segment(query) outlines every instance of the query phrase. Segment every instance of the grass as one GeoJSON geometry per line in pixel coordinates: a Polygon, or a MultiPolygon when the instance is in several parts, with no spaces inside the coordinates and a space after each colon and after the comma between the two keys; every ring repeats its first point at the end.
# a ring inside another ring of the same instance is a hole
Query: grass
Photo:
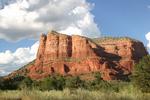
{"type": "Polygon", "coordinates": [[[0,100],[149,100],[150,96],[150,93],[144,94],[146,93],[140,93],[142,92],[135,90],[132,86],[127,88],[122,89],[122,91],[116,92],[103,91],[103,92],[99,90],[97,91],[92,91],[81,89],[69,90],[71,89],[65,89],[62,91],[53,90],[49,91],[30,90],[24,90],[6,91],[0,91],[0,100]]]}

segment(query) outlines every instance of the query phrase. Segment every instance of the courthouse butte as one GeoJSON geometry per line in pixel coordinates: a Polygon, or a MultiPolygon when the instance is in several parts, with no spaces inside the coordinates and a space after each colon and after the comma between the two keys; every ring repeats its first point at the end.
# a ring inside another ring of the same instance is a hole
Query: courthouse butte
{"type": "Polygon", "coordinates": [[[98,72],[100,72],[104,80],[122,80],[127,78],[132,72],[134,65],[144,56],[148,54],[142,42],[125,37],[119,38],[102,38],[92,39],[84,37],[77,35],[73,35],[71,36],[58,33],[54,31],[47,33],[47,35],[43,34],[41,34],[40,39],[40,43],[37,55],[35,60],[32,62],[16,71],[13,72],[6,77],[12,77],[16,75],[22,75],[27,76],[33,79],[40,79],[44,78],[48,76],[57,74],[65,76],[87,75],[91,73],[98,72]]]}

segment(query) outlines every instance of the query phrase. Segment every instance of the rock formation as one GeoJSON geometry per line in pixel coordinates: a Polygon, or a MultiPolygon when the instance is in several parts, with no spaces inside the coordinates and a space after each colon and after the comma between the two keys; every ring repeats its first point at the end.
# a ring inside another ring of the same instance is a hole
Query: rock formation
{"type": "Polygon", "coordinates": [[[130,39],[131,38],[107,38],[91,39],[84,37],[76,35],[71,36],[57,33],[57,32],[52,31],[46,35],[42,34],[40,38],[40,43],[38,51],[37,56],[34,63],[29,65],[23,69],[21,70],[16,71],[15,74],[18,73],[26,75],[34,79],[40,79],[49,76],[49,75],[58,74],[66,76],[67,75],[78,75],[85,74],[93,72],[101,72],[104,80],[120,79],[124,79],[130,74],[131,74],[134,64],[138,62],[142,57],[148,54],[142,43],[138,41],[130,39]]]}

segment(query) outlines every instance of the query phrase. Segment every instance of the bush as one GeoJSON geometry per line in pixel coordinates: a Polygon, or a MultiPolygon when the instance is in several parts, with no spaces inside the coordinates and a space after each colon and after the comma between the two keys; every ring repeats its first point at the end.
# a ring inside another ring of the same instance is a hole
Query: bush
{"type": "Polygon", "coordinates": [[[99,72],[95,72],[97,73],[94,73],[95,80],[93,80],[97,83],[95,84],[98,84],[103,80],[101,76],[101,73],[99,72]]]}
{"type": "Polygon", "coordinates": [[[125,88],[125,89],[128,88],[130,89],[130,87],[128,86],[132,85],[127,82],[117,81],[109,81],[109,82],[102,80],[101,75],[98,71],[97,73],[93,73],[93,74],[95,78],[94,80],[86,80],[88,81],[81,80],[79,76],[74,76],[70,77],[70,76],[65,77],[57,75],[48,77],[42,80],[32,80],[28,77],[24,78],[20,76],[17,76],[10,80],[0,80],[0,85],[1,89],[6,90],[13,90],[20,89],[24,90],[28,89],[41,90],[43,91],[48,90],[65,90],[63,89],[68,88],[72,90],[79,88],[85,89],[88,90],[99,90],[105,92],[119,92],[125,88]]]}
{"type": "Polygon", "coordinates": [[[84,86],[84,81],[79,78],[81,77],[77,76],[75,77],[69,77],[67,80],[66,78],[65,87],[70,88],[83,88],[84,86]]]}
{"type": "Polygon", "coordinates": [[[27,77],[23,80],[22,81],[19,86],[21,89],[27,88],[30,89],[32,88],[32,83],[34,82],[30,79],[32,78],[27,77]]]}
{"type": "Polygon", "coordinates": [[[49,78],[46,78],[42,80],[40,85],[42,86],[40,86],[41,90],[49,90],[56,89],[56,84],[57,82],[55,81],[57,80],[52,77],[47,77],[49,78]]]}
{"type": "Polygon", "coordinates": [[[134,68],[135,68],[133,73],[133,77],[131,78],[133,78],[133,82],[135,86],[143,92],[150,92],[150,56],[146,56],[137,64],[136,64],[134,68]]]}
{"type": "Polygon", "coordinates": [[[0,89],[5,90],[14,90],[18,89],[20,83],[24,78],[24,76],[17,75],[14,77],[9,79],[5,79],[1,78],[0,81],[0,89]]]}
{"type": "Polygon", "coordinates": [[[56,85],[55,89],[59,90],[63,90],[65,87],[65,81],[66,81],[64,77],[62,76],[57,76],[56,79],[56,85]]]}

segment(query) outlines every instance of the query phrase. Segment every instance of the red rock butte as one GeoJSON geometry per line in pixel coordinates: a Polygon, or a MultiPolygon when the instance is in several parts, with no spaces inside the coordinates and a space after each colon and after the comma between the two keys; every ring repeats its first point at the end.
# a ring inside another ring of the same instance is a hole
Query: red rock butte
{"type": "Polygon", "coordinates": [[[36,59],[35,60],[32,64],[28,64],[27,66],[16,71],[10,74],[9,76],[12,76],[18,74],[26,75],[32,78],[33,79],[41,79],[48,76],[55,74],[59,74],[65,76],[69,75],[73,76],[77,75],[86,74],[94,72],[99,72],[102,74],[102,78],[105,80],[121,80],[127,78],[127,76],[131,74],[134,66],[142,57],[148,54],[142,42],[128,38],[124,37],[125,38],[103,38],[91,39],[84,37],[76,35],[68,36],[70,35],[61,34],[54,31],[51,31],[53,32],[49,32],[46,36],[45,34],[41,34],[40,39],[40,43],[36,59]]]}

